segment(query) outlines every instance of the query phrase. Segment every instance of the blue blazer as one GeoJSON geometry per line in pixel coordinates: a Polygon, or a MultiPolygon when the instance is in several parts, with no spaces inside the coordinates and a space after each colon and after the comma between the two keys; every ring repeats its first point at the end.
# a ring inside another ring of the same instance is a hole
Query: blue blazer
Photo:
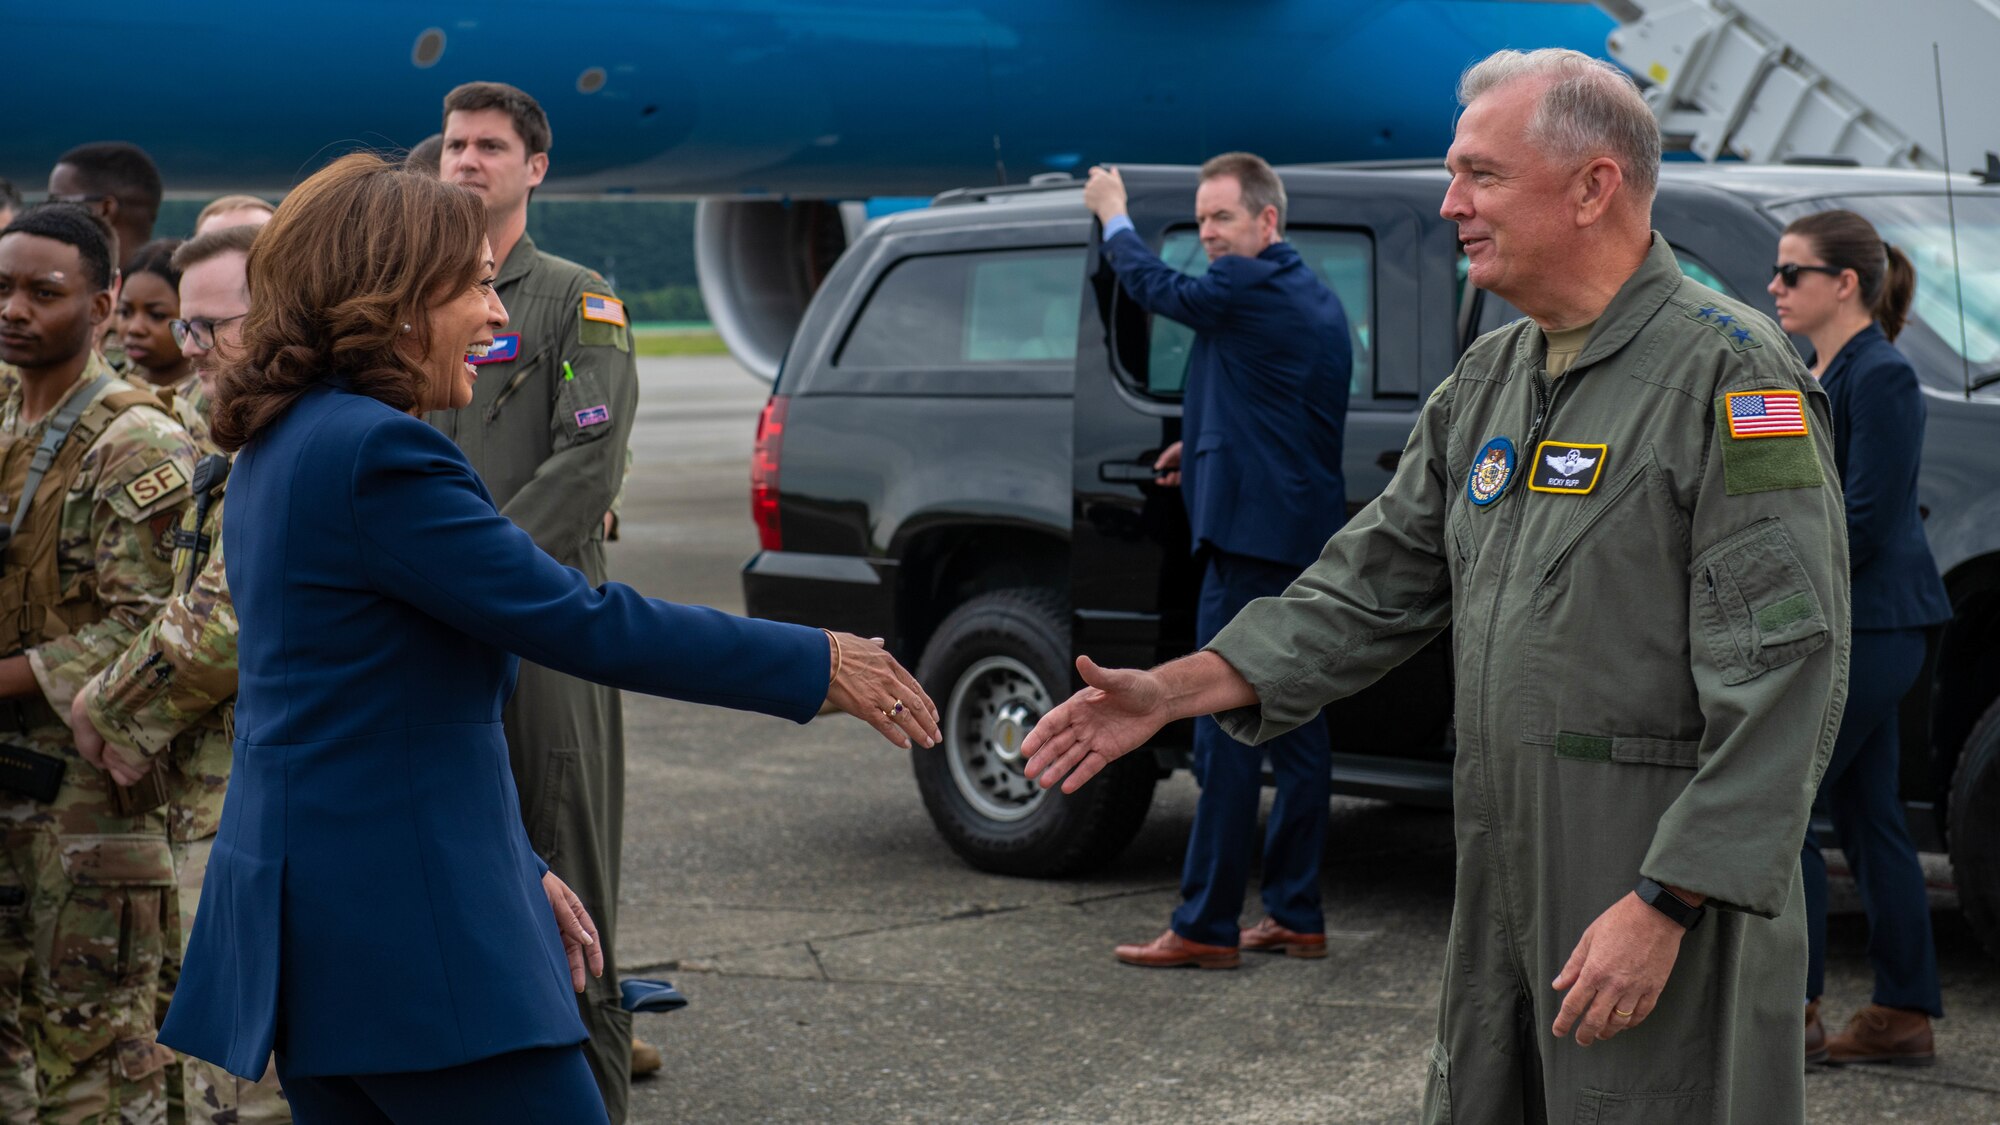
{"type": "Polygon", "coordinates": [[[1827,366],[1820,383],[1830,399],[1836,460],[1845,494],[1852,579],[1852,624],[1857,630],[1923,627],[1950,620],[1951,606],[1926,538],[1918,508],[1917,485],[1927,410],[1912,365],[1875,324],[1852,337],[1827,366]]]}
{"type": "Polygon", "coordinates": [[[1288,243],[1275,243],[1254,259],[1232,254],[1215,260],[1201,277],[1191,277],[1162,262],[1133,231],[1121,230],[1103,244],[1124,289],[1142,306],[1194,329],[1183,407],[1182,489],[1191,524],[1192,544],[1305,568],[1317,559],[1326,542],[1347,520],[1341,450],[1353,359],[1348,324],[1338,299],[1288,243]]]}
{"type": "Polygon", "coordinates": [[[457,446],[422,421],[333,385],[309,390],[239,454],[224,523],[228,582],[241,626],[233,772],[188,954],[160,1040],[248,1079],[262,1075],[274,1044],[294,1072],[313,1075],[432,1070],[524,1048],[584,1041],[560,939],[521,820],[500,719],[521,658],[621,688],[809,721],[826,695],[829,656],[822,632],[647,599],[616,582],[593,588],[578,571],[559,565],[501,515],[457,446]]]}

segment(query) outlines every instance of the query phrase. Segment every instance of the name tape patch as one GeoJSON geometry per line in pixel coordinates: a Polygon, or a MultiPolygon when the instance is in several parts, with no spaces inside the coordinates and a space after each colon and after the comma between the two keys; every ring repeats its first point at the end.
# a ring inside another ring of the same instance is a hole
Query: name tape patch
{"type": "Polygon", "coordinates": [[[1732,439],[1742,439],[1807,435],[1808,431],[1803,408],[1802,395],[1797,391],[1769,390],[1765,391],[1731,392],[1726,395],[1726,415],[1732,439]]]}
{"type": "Polygon", "coordinates": [[[617,298],[599,294],[585,293],[582,297],[581,314],[583,319],[627,327],[628,321],[623,304],[617,298]]]}
{"type": "Polygon", "coordinates": [[[475,366],[513,361],[519,356],[520,338],[518,334],[497,335],[484,356],[468,356],[468,362],[475,366]]]}
{"type": "Polygon", "coordinates": [[[1601,444],[1543,441],[1537,446],[1529,488],[1533,491],[1583,495],[1592,492],[1602,473],[1609,446],[1601,444]]]}
{"type": "Polygon", "coordinates": [[[163,499],[188,484],[188,477],[171,461],[161,463],[147,470],[124,487],[124,492],[137,505],[143,508],[163,499]]]}
{"type": "Polygon", "coordinates": [[[608,423],[610,417],[607,404],[601,404],[574,412],[574,418],[579,428],[587,428],[594,425],[608,423]]]}

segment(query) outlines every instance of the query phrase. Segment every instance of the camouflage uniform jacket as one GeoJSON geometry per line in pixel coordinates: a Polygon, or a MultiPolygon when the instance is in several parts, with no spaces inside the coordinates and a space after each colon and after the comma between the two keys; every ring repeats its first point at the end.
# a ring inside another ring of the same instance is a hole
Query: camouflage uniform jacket
{"type": "MultiPolygon", "coordinates": [[[[159,611],[171,589],[170,534],[190,493],[194,449],[184,429],[157,408],[137,407],[118,414],[84,452],[61,506],[55,564],[63,601],[87,598],[96,603],[102,618],[31,645],[25,653],[50,711],[31,715],[26,735],[34,742],[73,756],[73,743],[65,719],[76,692],[138,634],[159,611]]],[[[33,447],[62,403],[31,424],[20,419],[21,393],[16,386],[0,405],[0,460],[13,457],[20,442],[33,447]]],[[[111,373],[94,355],[71,393],[81,393],[99,376],[111,373]]],[[[20,496],[0,495],[0,519],[10,519],[20,496]]],[[[114,377],[100,395],[129,390],[114,377]]],[[[7,570],[15,569],[15,554],[27,546],[17,542],[7,556],[7,570]]]]}
{"type": "Polygon", "coordinates": [[[161,613],[98,675],[86,697],[87,712],[94,725],[110,741],[146,760],[166,756],[154,767],[167,770],[168,832],[176,844],[204,839],[216,833],[231,766],[234,698],[237,690],[237,620],[226,584],[221,529],[225,481],[208,490],[213,502],[204,514],[199,500],[185,509],[174,551],[174,592],[161,613]]]}
{"type": "MultiPolygon", "coordinates": [[[[198,375],[190,374],[167,388],[155,391],[163,400],[169,411],[188,432],[195,445],[197,457],[219,452],[210,435],[209,402],[198,375]]],[[[185,583],[177,580],[176,590],[185,583]]]]}

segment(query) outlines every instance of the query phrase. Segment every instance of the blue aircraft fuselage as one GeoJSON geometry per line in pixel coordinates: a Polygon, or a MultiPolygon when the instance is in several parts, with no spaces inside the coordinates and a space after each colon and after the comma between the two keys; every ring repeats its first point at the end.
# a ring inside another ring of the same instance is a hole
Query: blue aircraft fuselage
{"type": "Polygon", "coordinates": [[[1249,0],[1211,4],[1158,0],[746,0],[736,3],[666,0],[262,3],[222,0],[171,5],[113,0],[67,5],[0,0],[9,53],[0,172],[33,193],[63,150],[88,140],[129,139],[155,156],[170,191],[283,190],[337,154],[359,148],[404,149],[439,129],[443,93],[475,78],[511,82],[539,98],[554,125],[551,190],[703,196],[859,197],[910,194],[1078,168],[1094,161],[1196,162],[1223,149],[1249,149],[1280,163],[1435,156],[1449,144],[1456,77],[1467,64],[1500,47],[1568,46],[1600,55],[1613,21],[1590,4],[1479,0],[1249,0]]]}

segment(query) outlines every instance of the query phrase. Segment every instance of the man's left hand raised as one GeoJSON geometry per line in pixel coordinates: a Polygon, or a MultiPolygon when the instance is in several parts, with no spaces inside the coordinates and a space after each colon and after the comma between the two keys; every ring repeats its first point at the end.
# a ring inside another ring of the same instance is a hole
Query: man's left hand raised
{"type": "Polygon", "coordinates": [[[1553,1024],[1553,1034],[1560,1039],[1575,1026],[1575,1042],[1583,1047],[1641,1024],[1653,1010],[1673,968],[1685,929],[1632,893],[1627,893],[1587,928],[1552,986],[1558,991],[1569,991],[1553,1024]]]}
{"type": "Polygon", "coordinates": [[[1126,213],[1128,196],[1119,172],[1110,166],[1099,165],[1091,168],[1084,192],[1084,201],[1088,209],[1103,223],[1126,213]]]}

